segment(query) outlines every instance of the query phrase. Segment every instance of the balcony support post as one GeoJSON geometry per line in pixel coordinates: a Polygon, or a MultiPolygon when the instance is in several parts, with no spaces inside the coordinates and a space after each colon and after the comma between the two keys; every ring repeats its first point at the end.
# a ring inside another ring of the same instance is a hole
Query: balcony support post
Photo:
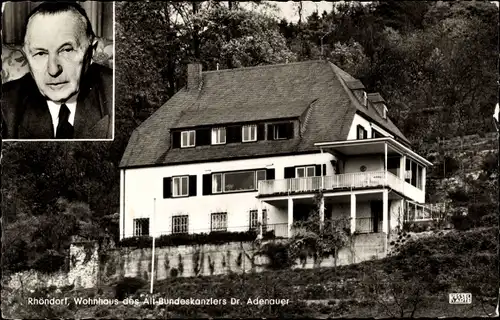
{"type": "Polygon", "coordinates": [[[290,197],[288,197],[288,237],[291,238],[292,234],[293,216],[293,199],[290,197]]]}
{"type": "Polygon", "coordinates": [[[388,157],[387,159],[388,153],[387,146],[387,142],[384,142],[384,185],[387,185],[387,179],[388,161],[388,157]]]}
{"type": "Polygon", "coordinates": [[[421,180],[422,178],[422,190],[424,195],[425,195],[426,185],[426,167],[423,166],[422,169],[421,173],[422,175],[421,180]]]}
{"type": "Polygon", "coordinates": [[[351,192],[350,207],[350,229],[352,235],[356,230],[356,194],[352,193],[351,192]]]}
{"type": "Polygon", "coordinates": [[[404,181],[405,181],[406,163],[406,156],[403,154],[400,159],[400,171],[399,178],[404,181]]]}
{"type": "Polygon", "coordinates": [[[382,220],[383,221],[382,230],[384,233],[388,234],[388,229],[389,223],[388,218],[389,220],[388,213],[388,190],[386,189],[384,189],[382,193],[383,199],[383,209],[382,213],[383,217],[382,220]]]}
{"type": "Polygon", "coordinates": [[[258,216],[258,239],[262,239],[263,235],[263,230],[262,226],[263,222],[263,214],[262,209],[263,211],[263,205],[262,201],[259,201],[258,216]]]}
{"type": "Polygon", "coordinates": [[[321,193],[321,197],[319,207],[320,225],[320,230],[323,231],[324,225],[324,220],[325,206],[323,193],[322,195],[321,193]]]}

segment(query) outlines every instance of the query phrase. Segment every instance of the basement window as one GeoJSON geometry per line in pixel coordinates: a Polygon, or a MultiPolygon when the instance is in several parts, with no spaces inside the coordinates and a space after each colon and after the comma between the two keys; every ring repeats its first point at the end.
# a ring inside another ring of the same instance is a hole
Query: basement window
{"type": "Polygon", "coordinates": [[[134,236],[148,236],[149,234],[149,218],[139,218],[133,220],[134,228],[134,236]]]}

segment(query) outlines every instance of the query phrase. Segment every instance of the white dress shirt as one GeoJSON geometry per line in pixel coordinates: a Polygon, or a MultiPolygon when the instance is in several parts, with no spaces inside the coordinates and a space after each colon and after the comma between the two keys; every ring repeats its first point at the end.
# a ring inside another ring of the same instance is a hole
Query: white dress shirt
{"type": "MultiPolygon", "coordinates": [[[[59,114],[60,108],[63,103],[50,101],[51,100],[47,100],[47,105],[48,105],[52,120],[52,122],[54,130],[54,138],[56,135],[57,128],[59,121],[59,114]]],[[[76,109],[77,100],[76,96],[74,97],[64,103],[68,108],[70,112],[69,116],[68,121],[72,126],[74,126],[74,122],[76,109]]]]}

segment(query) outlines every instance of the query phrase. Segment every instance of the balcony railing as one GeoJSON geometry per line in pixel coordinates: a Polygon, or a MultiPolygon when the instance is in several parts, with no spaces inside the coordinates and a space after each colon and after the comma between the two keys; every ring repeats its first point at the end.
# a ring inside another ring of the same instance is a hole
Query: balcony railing
{"type": "Polygon", "coordinates": [[[274,195],[294,193],[305,193],[320,190],[353,189],[358,188],[387,186],[394,190],[403,194],[408,193],[413,200],[420,201],[419,196],[423,195],[423,191],[407,183],[389,171],[371,171],[367,172],[361,172],[341,174],[330,176],[320,176],[301,178],[296,178],[273,180],[267,180],[259,181],[259,195],[274,195]]]}

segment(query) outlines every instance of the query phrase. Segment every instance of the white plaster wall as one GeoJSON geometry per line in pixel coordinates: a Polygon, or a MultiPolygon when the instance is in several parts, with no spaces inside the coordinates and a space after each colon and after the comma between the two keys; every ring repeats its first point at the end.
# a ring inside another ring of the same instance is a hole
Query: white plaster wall
{"type": "Polygon", "coordinates": [[[357,127],[358,125],[362,125],[367,132],[367,137],[371,137],[372,136],[372,132],[370,122],[361,116],[357,114],[355,114],[355,115],[348,134],[347,140],[353,140],[357,139],[357,127]]]}
{"type": "Polygon", "coordinates": [[[368,157],[354,157],[346,159],[344,169],[346,173],[350,173],[361,172],[359,168],[363,165],[367,167],[366,172],[371,171],[384,171],[384,160],[383,155],[379,156],[377,155],[373,155],[368,157]]]}
{"type": "MultiPolygon", "coordinates": [[[[297,165],[326,164],[329,172],[333,173],[330,161],[336,158],[327,152],[314,154],[263,158],[171,166],[162,166],[145,168],[129,169],[124,170],[123,195],[123,206],[124,226],[121,224],[122,237],[128,237],[133,235],[133,218],[150,218],[155,210],[154,222],[150,223],[151,228],[150,232],[156,234],[167,233],[171,232],[171,216],[189,214],[189,232],[208,232],[210,228],[210,215],[214,212],[228,212],[228,231],[247,231],[249,222],[249,210],[259,209],[260,202],[256,197],[258,191],[227,194],[202,195],[202,176],[211,172],[260,169],[265,168],[275,168],[275,179],[284,179],[284,168],[297,165]],[[178,198],[163,199],[163,178],[180,175],[197,175],[197,196],[178,198]]],[[[280,223],[287,222],[287,212],[268,205],[263,204],[263,208],[268,208],[268,223],[280,223]]]]}
{"type": "Polygon", "coordinates": [[[358,125],[362,125],[367,132],[367,137],[370,138],[372,137],[372,126],[380,133],[385,136],[392,137],[392,135],[377,125],[372,123],[360,115],[359,114],[355,114],[354,118],[349,131],[347,140],[353,140],[357,139],[357,127],[358,125]]]}
{"type": "Polygon", "coordinates": [[[398,220],[401,219],[401,224],[403,220],[403,200],[392,200],[389,208],[390,222],[390,228],[391,230],[397,227],[398,225],[398,220]]]}

